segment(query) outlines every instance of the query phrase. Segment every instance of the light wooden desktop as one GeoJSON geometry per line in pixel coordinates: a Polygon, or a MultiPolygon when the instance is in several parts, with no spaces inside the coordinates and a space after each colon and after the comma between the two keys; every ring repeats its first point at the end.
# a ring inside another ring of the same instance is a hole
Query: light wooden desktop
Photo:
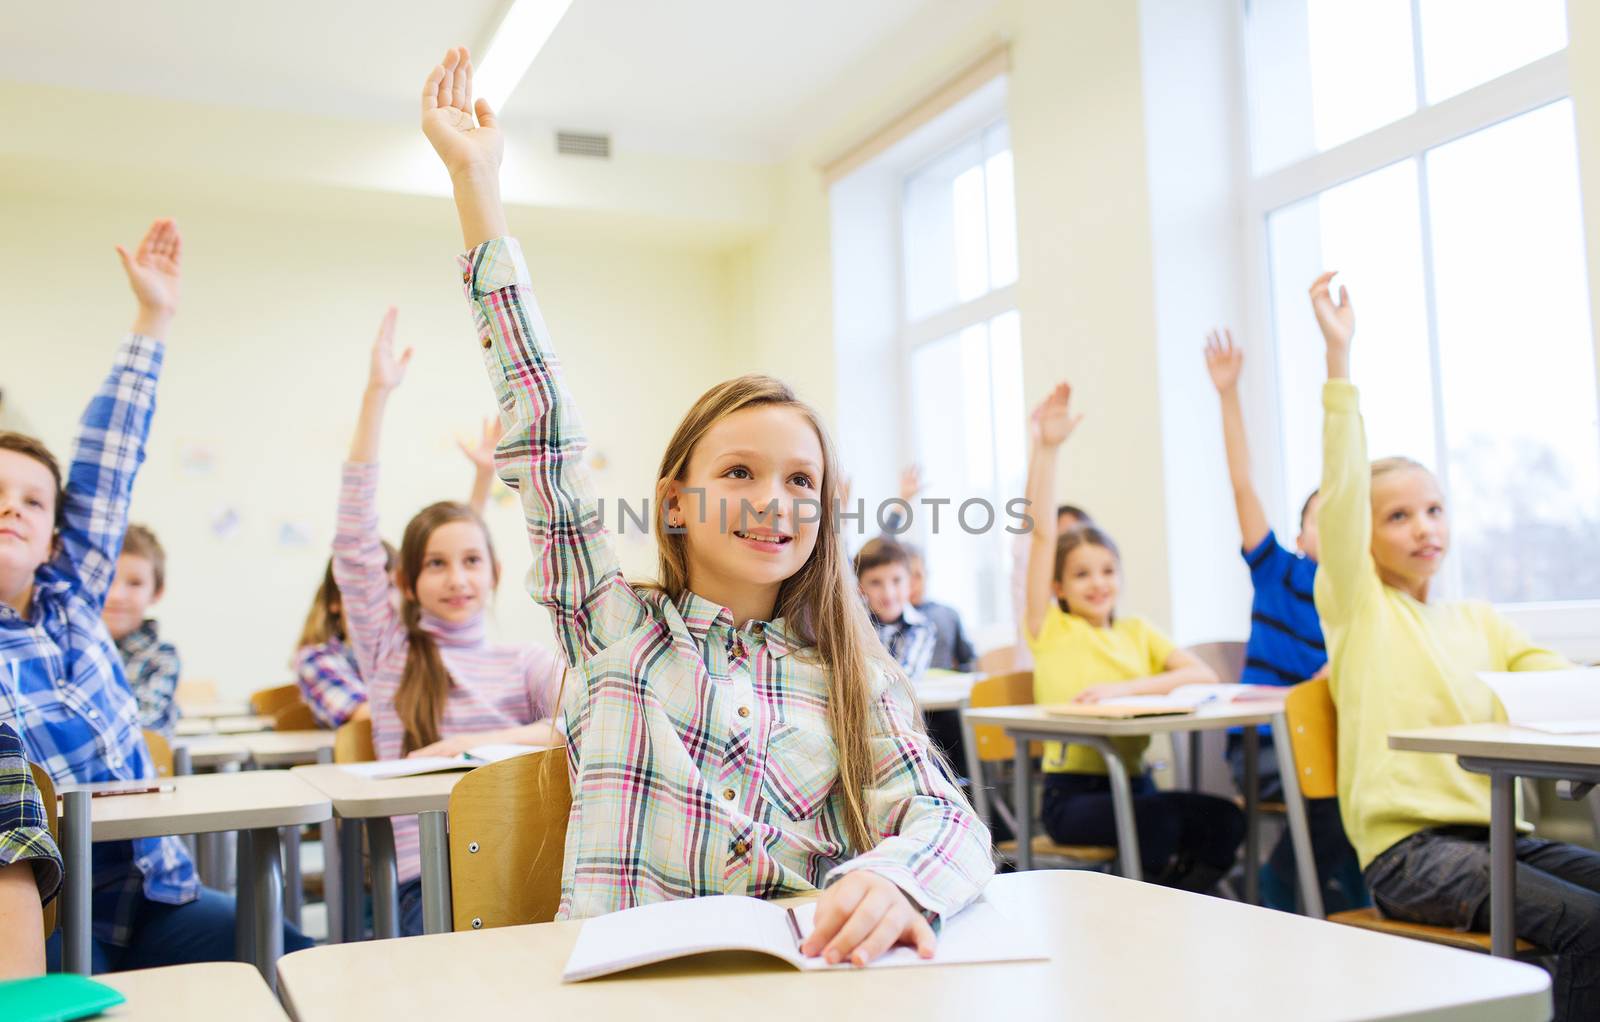
{"type": "Polygon", "coordinates": [[[562,984],[560,974],[582,923],[556,923],[324,947],[288,955],[279,962],[280,991],[298,1022],[392,1022],[397,1018],[506,1018],[537,1014],[596,1022],[634,1022],[642,1018],[707,1018],[749,1014],[755,1004],[766,1020],[860,1019],[970,1020],[991,1018],[1148,1019],[1224,1018],[1245,1022],[1450,1018],[1464,1022],[1545,1022],[1551,1010],[1548,976],[1538,968],[1085,871],[1052,870],[1003,875],[991,882],[987,896],[1015,926],[1044,940],[1051,961],[803,974],[778,961],[754,955],[718,955],[674,962],[581,984],[562,984]]]}
{"type": "Polygon", "coordinates": [[[224,1017],[229,1022],[287,1022],[287,1017],[255,968],[240,962],[195,964],[97,975],[93,979],[122,993],[128,1001],[96,1017],[117,1022],[207,1022],[224,1017]]]}

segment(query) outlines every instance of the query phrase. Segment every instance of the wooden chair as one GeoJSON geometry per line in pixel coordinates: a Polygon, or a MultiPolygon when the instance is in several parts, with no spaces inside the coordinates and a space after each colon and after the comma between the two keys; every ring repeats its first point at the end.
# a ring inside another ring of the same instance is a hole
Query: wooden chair
{"type": "Polygon", "coordinates": [[[274,731],[306,731],[319,730],[320,726],[315,717],[309,704],[303,701],[282,706],[272,714],[274,731]]]}
{"type": "Polygon", "coordinates": [[[187,707],[210,706],[218,702],[218,685],[213,679],[184,679],[179,681],[174,690],[174,699],[181,710],[187,707]]]}
{"type": "Polygon", "coordinates": [[[977,670],[985,675],[1001,674],[1013,671],[1016,665],[1016,647],[1015,642],[988,650],[980,654],[977,663],[977,670]]]}
{"type": "MultiPolygon", "coordinates": [[[[1294,762],[1303,799],[1337,797],[1337,714],[1326,679],[1302,682],[1290,689],[1285,705],[1294,762]]],[[[1490,953],[1489,933],[1459,931],[1452,928],[1387,919],[1375,906],[1328,915],[1328,921],[1469,950],[1490,953]]],[[[1526,940],[1518,939],[1515,946],[1518,954],[1540,955],[1544,953],[1526,940]]]]}
{"type": "MultiPolygon", "coordinates": [[[[52,778],[42,766],[30,762],[29,766],[35,783],[38,789],[48,822],[48,828],[52,838],[56,841],[59,847],[60,837],[59,808],[52,778]]],[[[60,897],[59,892],[57,897],[43,907],[43,925],[44,937],[47,942],[56,929],[60,897]]]]}
{"type": "MultiPolygon", "coordinates": [[[[988,764],[1013,763],[1016,744],[1001,727],[994,725],[970,725],[968,741],[972,754],[975,784],[986,787],[986,802],[993,814],[998,813],[1015,833],[1018,811],[1032,812],[1032,807],[1011,808],[999,795],[999,789],[988,786],[988,764]]],[[[1033,704],[1033,671],[1021,671],[986,678],[974,684],[969,701],[971,708],[1033,704]]],[[[1052,859],[1069,868],[1098,867],[1115,860],[1117,850],[1112,846],[1072,845],[1059,844],[1041,834],[1032,838],[1030,844],[1036,864],[1040,859],[1052,859]]],[[[1012,840],[998,843],[996,847],[1001,856],[1015,862],[1019,844],[1012,840]]],[[[1030,755],[1042,755],[1042,743],[1031,742],[1030,755]]]]}
{"type": "Polygon", "coordinates": [[[146,729],[142,734],[158,777],[169,778],[174,775],[174,756],[171,745],[167,738],[158,732],[146,729]]]}
{"type": "Polygon", "coordinates": [[[290,706],[302,700],[298,684],[291,684],[262,689],[255,692],[249,698],[251,713],[262,716],[271,716],[284,707],[290,706]]]}
{"type": "Polygon", "coordinates": [[[335,731],[334,763],[350,763],[375,761],[376,757],[372,734],[372,726],[370,718],[350,720],[335,731]]]}
{"type": "Polygon", "coordinates": [[[566,748],[560,747],[515,757],[470,771],[453,788],[448,807],[453,927],[456,931],[552,921],[559,907],[566,829],[571,802],[566,748]]]}

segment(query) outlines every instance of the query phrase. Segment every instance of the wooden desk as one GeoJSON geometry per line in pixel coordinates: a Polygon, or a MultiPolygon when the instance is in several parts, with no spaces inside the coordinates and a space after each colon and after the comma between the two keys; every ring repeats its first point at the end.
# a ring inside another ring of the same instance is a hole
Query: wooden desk
{"type": "MultiPolygon", "coordinates": [[[[446,820],[450,794],[466,770],[403,778],[369,779],[345,770],[340,764],[295,767],[291,772],[330,799],[334,815],[342,820],[365,821],[372,861],[374,933],[381,938],[398,935],[396,866],[391,817],[418,815],[425,933],[448,933],[452,925],[448,839],[446,820]]],[[[355,827],[341,828],[339,847],[342,898],[341,919],[360,919],[360,836],[355,827]]]]}
{"type": "Polygon", "coordinates": [[[967,705],[973,685],[986,676],[980,673],[963,674],[943,674],[926,677],[912,683],[920,706],[926,712],[964,709],[967,705]]]}
{"type": "Polygon", "coordinates": [[[255,968],[241,963],[204,963],[97,975],[94,980],[121,992],[129,1000],[96,1018],[126,1022],[206,1022],[225,1016],[228,1022],[287,1022],[287,1017],[255,968]]]}
{"type": "Polygon", "coordinates": [[[216,734],[233,735],[270,731],[273,726],[273,718],[268,716],[242,715],[240,716],[209,718],[183,718],[178,721],[174,729],[174,736],[183,737],[216,734]]]}
{"type": "Polygon", "coordinates": [[[1491,950],[1495,956],[1512,957],[1515,949],[1515,784],[1519,777],[1577,781],[1588,784],[1600,784],[1600,735],[1553,735],[1496,722],[1421,729],[1391,733],[1388,738],[1391,749],[1455,755],[1462,769],[1490,776],[1491,921],[1491,950]]]}
{"type": "Polygon", "coordinates": [[[331,763],[335,739],[334,732],[328,730],[272,731],[233,735],[234,740],[247,749],[254,765],[264,768],[283,767],[322,762],[331,763]]]}
{"type": "Polygon", "coordinates": [[[329,820],[332,806],[322,794],[284,771],[248,771],[169,778],[159,782],[174,787],[171,792],[91,798],[92,786],[61,784],[61,848],[66,872],[62,898],[63,968],[85,974],[89,971],[91,842],[238,830],[239,921],[235,939],[240,953],[256,963],[262,977],[273,980],[273,964],[282,952],[282,871],[277,829],[329,820]]]}
{"type": "Polygon", "coordinates": [[[234,737],[211,734],[207,735],[175,737],[172,743],[175,760],[175,772],[181,775],[189,773],[196,769],[213,770],[240,766],[250,760],[250,750],[234,737]]]}
{"type": "Polygon", "coordinates": [[[1548,976],[1536,967],[1084,871],[1051,870],[998,876],[987,895],[1018,929],[1037,935],[1053,954],[1049,961],[805,974],[760,955],[718,955],[664,964],[586,983],[561,984],[560,974],[582,924],[554,923],[317,948],[291,954],[278,963],[284,1002],[299,1022],[390,1022],[397,1018],[507,1018],[525,1015],[531,1004],[552,1017],[614,1022],[660,1017],[730,1017],[758,1004],[763,1020],[809,1022],[819,1018],[949,1020],[1049,1017],[1076,1019],[1221,1019],[1249,1022],[1440,1019],[1545,1022],[1552,1012],[1548,976]]]}
{"type": "Polygon", "coordinates": [[[965,709],[962,714],[969,725],[993,725],[1001,727],[1016,743],[1014,794],[1017,824],[1018,868],[1031,870],[1032,774],[1028,745],[1031,740],[1060,741],[1089,746],[1100,752],[1107,765],[1117,831],[1118,857],[1124,877],[1142,879],[1131,780],[1110,739],[1241,727],[1244,745],[1246,833],[1245,858],[1245,899],[1255,904],[1259,899],[1258,725],[1272,724],[1301,891],[1307,914],[1321,917],[1322,906],[1303,801],[1300,797],[1281,700],[1255,699],[1230,703],[1204,705],[1192,714],[1128,719],[1056,716],[1035,705],[965,709]]]}
{"type": "Polygon", "coordinates": [[[224,717],[236,717],[252,715],[248,701],[239,700],[237,701],[222,701],[189,705],[179,702],[179,710],[182,719],[212,719],[224,717]]]}

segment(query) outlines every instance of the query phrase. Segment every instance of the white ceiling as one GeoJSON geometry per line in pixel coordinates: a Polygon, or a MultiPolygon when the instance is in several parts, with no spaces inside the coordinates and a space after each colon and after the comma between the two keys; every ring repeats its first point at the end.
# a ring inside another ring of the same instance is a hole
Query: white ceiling
{"type": "MultiPolygon", "coordinates": [[[[985,15],[996,0],[576,0],[506,108],[511,122],[615,133],[618,147],[763,161],[780,159],[854,99],[845,80],[853,73],[882,80],[923,56],[922,46],[957,37],[985,15]],[[872,68],[858,67],[875,50],[872,68]]],[[[397,3],[392,0],[277,0],[270,4],[239,4],[216,0],[49,0],[0,0],[0,79],[243,107],[379,120],[410,120],[422,77],[447,44],[484,46],[506,0],[456,0],[443,4],[397,3]]]]}

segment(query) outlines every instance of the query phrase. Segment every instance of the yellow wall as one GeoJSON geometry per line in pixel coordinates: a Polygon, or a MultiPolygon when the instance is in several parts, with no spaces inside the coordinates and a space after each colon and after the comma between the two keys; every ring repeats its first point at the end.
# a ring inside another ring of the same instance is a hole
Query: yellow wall
{"type": "MultiPolygon", "coordinates": [[[[234,182],[232,202],[196,199],[184,183],[127,193],[109,176],[96,190],[0,189],[1,385],[32,427],[63,457],[68,453],[74,422],[131,317],[132,303],[111,245],[133,244],[150,216],[174,214],[186,234],[184,307],[172,334],[146,466],[138,482],[132,516],[154,528],[169,551],[169,592],[158,614],[184,658],[188,677],[213,677],[232,695],[280,681],[331,543],[339,465],[352,427],[371,337],[387,303],[400,306],[399,339],[418,348],[409,378],[393,401],[384,443],[383,532],[396,542],[409,515],[433,499],[465,497],[472,470],[451,441],[494,409],[453,262],[460,242],[448,201],[394,196],[353,197],[327,188],[275,192],[265,209],[247,204],[252,190],[234,182]],[[214,537],[209,522],[231,506],[242,519],[236,535],[214,537]],[[309,544],[287,547],[278,540],[284,523],[305,529],[309,544]],[[184,452],[214,455],[210,472],[186,470],[184,452]]],[[[634,243],[626,232],[576,234],[562,218],[520,211],[513,214],[547,318],[605,468],[598,477],[602,493],[648,496],[662,442],[694,395],[726,374],[731,295],[722,255],[634,243]]],[[[521,592],[529,556],[515,503],[491,504],[491,527],[504,568],[495,616],[502,635],[548,640],[547,616],[521,592]]],[[[633,571],[654,572],[653,545],[636,535],[622,544],[625,563],[633,571]]]]}

